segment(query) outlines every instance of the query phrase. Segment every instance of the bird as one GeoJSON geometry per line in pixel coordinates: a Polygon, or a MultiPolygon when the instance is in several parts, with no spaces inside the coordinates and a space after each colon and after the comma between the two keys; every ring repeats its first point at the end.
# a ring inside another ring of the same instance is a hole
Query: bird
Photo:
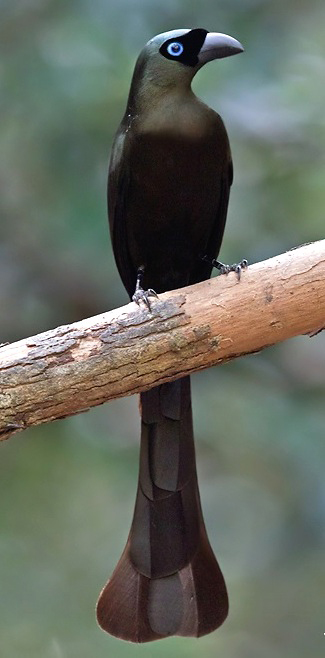
{"type": "MultiPolygon", "coordinates": [[[[233,172],[231,153],[226,129],[220,116],[195,96],[191,86],[192,78],[207,62],[241,53],[244,49],[240,42],[228,35],[200,28],[184,29],[165,32],[152,38],[141,51],[135,66],[125,113],[114,140],[111,152],[108,183],[108,209],[111,239],[117,268],[130,299],[139,304],[144,303],[151,313],[158,294],[208,279],[214,266],[223,273],[235,271],[238,277],[247,264],[246,259],[229,267],[217,260],[223,236],[233,172]]],[[[174,381],[164,383],[140,394],[141,432],[139,479],[132,525],[124,551],[111,577],[101,592],[97,604],[97,620],[100,627],[113,636],[132,642],[143,643],[175,635],[199,637],[213,631],[223,623],[228,613],[228,597],[224,577],[210,545],[203,518],[197,479],[189,375],[174,381]]]]}

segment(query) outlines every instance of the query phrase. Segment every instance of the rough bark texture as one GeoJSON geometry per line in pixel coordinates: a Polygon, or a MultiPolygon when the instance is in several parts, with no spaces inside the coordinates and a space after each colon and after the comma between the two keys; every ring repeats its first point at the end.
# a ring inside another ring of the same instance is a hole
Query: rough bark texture
{"type": "Polygon", "coordinates": [[[296,335],[316,333],[325,327],[325,240],[304,246],[250,267],[242,275],[241,281],[232,273],[183,289],[164,294],[152,302],[152,313],[133,303],[98,316],[52,330],[0,348],[0,440],[24,428],[77,413],[117,397],[137,393],[156,385],[261,349],[296,335]]]}

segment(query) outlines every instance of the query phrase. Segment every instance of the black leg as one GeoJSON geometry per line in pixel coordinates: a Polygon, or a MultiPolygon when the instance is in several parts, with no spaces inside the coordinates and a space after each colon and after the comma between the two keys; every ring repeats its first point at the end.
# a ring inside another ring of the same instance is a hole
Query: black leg
{"type": "Polygon", "coordinates": [[[132,297],[132,300],[139,305],[142,300],[147,307],[150,312],[151,310],[150,302],[148,297],[153,297],[157,298],[158,297],[156,293],[153,289],[149,288],[148,290],[143,290],[142,284],[144,273],[144,265],[138,268],[137,274],[137,278],[135,291],[132,297]]]}
{"type": "Polygon", "coordinates": [[[239,281],[241,277],[241,272],[248,267],[248,260],[244,259],[238,263],[232,265],[224,264],[215,259],[205,255],[201,257],[203,261],[207,262],[215,268],[219,270],[221,274],[227,274],[232,271],[236,273],[239,281]]]}

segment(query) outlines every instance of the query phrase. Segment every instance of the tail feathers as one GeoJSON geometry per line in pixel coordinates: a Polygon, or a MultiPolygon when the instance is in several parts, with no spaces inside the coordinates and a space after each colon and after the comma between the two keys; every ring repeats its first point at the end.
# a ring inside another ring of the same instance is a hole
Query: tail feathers
{"type": "Polygon", "coordinates": [[[222,624],[228,614],[228,601],[225,582],[208,540],[202,514],[196,473],[189,376],[172,383],[167,383],[141,394],[142,411],[140,469],[137,495],[132,525],[125,550],[111,578],[102,591],[97,604],[97,618],[100,626],[109,633],[122,639],[137,642],[147,642],[172,635],[201,636],[214,630],[222,624]]]}
{"type": "Polygon", "coordinates": [[[199,548],[192,561],[178,572],[166,577],[150,579],[138,572],[131,561],[128,544],[110,580],[101,592],[97,605],[97,620],[103,630],[121,639],[141,643],[159,639],[173,635],[190,636],[198,637],[213,631],[222,624],[228,613],[228,598],[223,576],[207,539],[203,528],[199,548]]]}
{"type": "Polygon", "coordinates": [[[193,477],[182,490],[171,493],[167,497],[157,498],[151,501],[144,493],[140,483],[138,489],[133,520],[129,538],[129,546],[130,558],[138,571],[147,577],[153,579],[169,576],[179,571],[190,562],[199,545],[200,537],[200,525],[204,526],[200,505],[196,479],[193,477]]]}
{"type": "Polygon", "coordinates": [[[185,604],[182,625],[177,634],[184,636],[194,636],[199,637],[214,631],[222,625],[228,614],[229,607],[227,590],[223,575],[203,529],[204,534],[198,550],[191,563],[179,572],[180,579],[183,587],[185,604]],[[194,604],[195,608],[193,613],[194,604]]]}
{"type": "Polygon", "coordinates": [[[129,558],[129,553],[127,545],[111,578],[102,590],[97,603],[97,622],[103,630],[118,638],[137,643],[152,641],[161,638],[150,627],[147,608],[150,580],[137,572],[129,558]]]}

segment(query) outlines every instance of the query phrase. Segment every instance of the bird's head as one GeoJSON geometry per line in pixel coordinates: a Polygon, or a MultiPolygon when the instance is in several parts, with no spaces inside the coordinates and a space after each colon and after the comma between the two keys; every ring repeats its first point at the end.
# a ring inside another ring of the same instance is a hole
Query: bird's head
{"type": "Polygon", "coordinates": [[[225,34],[210,32],[204,29],[197,28],[195,29],[182,29],[166,32],[153,37],[146,45],[143,52],[147,52],[149,58],[157,54],[168,60],[178,63],[196,70],[209,61],[226,57],[242,52],[244,50],[241,44],[234,38],[225,34]]]}
{"type": "Polygon", "coordinates": [[[155,36],[145,45],[138,58],[135,68],[131,90],[133,95],[140,91],[154,87],[189,86],[195,73],[207,62],[237,54],[244,50],[240,42],[232,37],[221,33],[211,32],[197,27],[196,29],[179,29],[166,32],[155,36]]]}

